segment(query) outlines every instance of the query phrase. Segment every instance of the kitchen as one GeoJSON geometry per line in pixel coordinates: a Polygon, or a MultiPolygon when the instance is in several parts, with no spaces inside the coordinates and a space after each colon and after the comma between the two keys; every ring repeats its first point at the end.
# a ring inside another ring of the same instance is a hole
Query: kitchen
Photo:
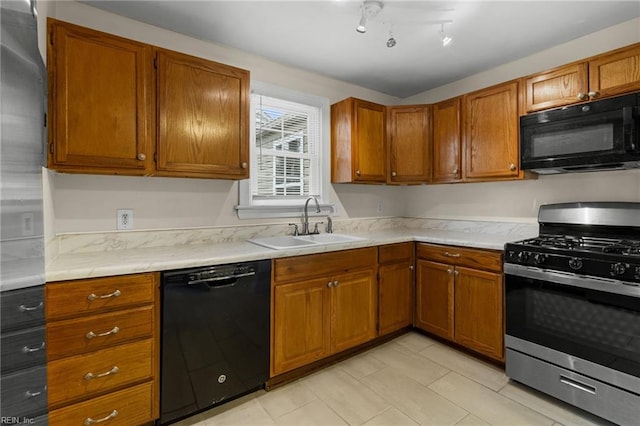
{"type": "MultiPolygon", "coordinates": [[[[129,273],[127,262],[135,263],[136,259],[119,260],[115,248],[140,244],[124,233],[114,233],[114,216],[117,208],[133,209],[135,230],[164,230],[168,238],[192,238],[171,229],[182,228],[223,227],[229,230],[237,226],[244,228],[248,221],[238,219],[234,207],[237,203],[238,185],[235,181],[62,174],[46,170],[44,176],[46,256],[51,261],[58,254],[80,253],[101,239],[109,250],[102,257],[113,262],[122,273],[129,273]]],[[[640,176],[637,170],[544,176],[531,180],[448,185],[408,186],[331,185],[329,199],[338,206],[334,217],[337,232],[347,232],[349,222],[374,223],[376,218],[390,221],[394,217],[425,218],[440,220],[478,221],[491,223],[504,222],[535,230],[538,207],[542,204],[571,201],[640,201],[640,176]]],[[[46,16],[221,62],[251,70],[253,79],[301,91],[322,92],[333,104],[348,95],[388,105],[400,103],[430,103],[620,47],[638,42],[638,19],[626,22],[438,89],[401,100],[370,90],[282,66],[242,52],[183,36],[133,21],[76,2],[42,3],[40,7],[39,24],[43,25],[46,16]]],[[[65,263],[57,263],[58,276],[48,275],[49,280],[64,279],[65,263]]],[[[40,28],[41,51],[46,51],[46,30],[40,28]]],[[[84,268],[96,277],[101,271],[88,263],[84,268]]],[[[251,224],[271,224],[272,220],[253,220],[251,224]]],[[[276,230],[284,235],[287,220],[276,230]]]]}

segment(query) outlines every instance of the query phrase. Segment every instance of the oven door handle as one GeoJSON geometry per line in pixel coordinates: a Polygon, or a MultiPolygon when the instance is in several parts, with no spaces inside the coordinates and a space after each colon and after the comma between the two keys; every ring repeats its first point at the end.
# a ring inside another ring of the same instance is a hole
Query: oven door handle
{"type": "Polygon", "coordinates": [[[636,298],[640,298],[640,288],[637,284],[623,281],[582,275],[559,271],[554,271],[538,268],[507,263],[505,263],[503,270],[506,278],[509,275],[543,281],[580,288],[612,293],[636,298]]]}

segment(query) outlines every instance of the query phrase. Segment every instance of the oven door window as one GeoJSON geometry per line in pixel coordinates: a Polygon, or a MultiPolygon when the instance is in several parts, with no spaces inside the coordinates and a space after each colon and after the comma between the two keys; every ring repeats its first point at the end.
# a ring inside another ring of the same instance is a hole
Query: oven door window
{"type": "Polygon", "coordinates": [[[534,279],[510,275],[506,275],[506,331],[509,335],[566,353],[640,378],[640,299],[632,297],[562,285],[534,279]]]}

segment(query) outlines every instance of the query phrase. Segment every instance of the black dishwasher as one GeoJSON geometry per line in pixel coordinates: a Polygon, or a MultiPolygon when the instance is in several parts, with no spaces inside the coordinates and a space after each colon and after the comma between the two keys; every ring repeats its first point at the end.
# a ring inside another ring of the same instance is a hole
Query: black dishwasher
{"type": "Polygon", "coordinates": [[[269,260],[170,271],[162,273],[162,315],[160,424],[167,424],[263,387],[269,375],[270,293],[271,264],[269,260]]]}

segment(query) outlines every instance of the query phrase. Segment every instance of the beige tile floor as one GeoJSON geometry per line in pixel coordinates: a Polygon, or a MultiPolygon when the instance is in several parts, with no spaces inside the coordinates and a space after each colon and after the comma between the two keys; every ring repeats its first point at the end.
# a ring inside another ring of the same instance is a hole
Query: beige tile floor
{"type": "Polygon", "coordinates": [[[268,392],[260,391],[182,421],[176,424],[180,426],[195,425],[199,426],[230,425],[242,426],[265,425],[367,425],[511,425],[609,425],[605,421],[508,380],[503,370],[413,331],[392,341],[294,382],[268,392]]]}

